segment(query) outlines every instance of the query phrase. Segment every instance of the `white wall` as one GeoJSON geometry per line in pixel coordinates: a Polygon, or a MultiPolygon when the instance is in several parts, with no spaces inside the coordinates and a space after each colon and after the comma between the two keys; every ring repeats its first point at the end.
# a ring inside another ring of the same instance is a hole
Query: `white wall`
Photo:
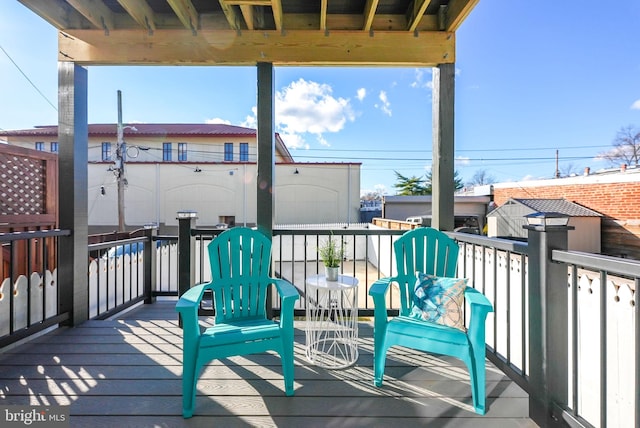
{"type": "MultiPolygon", "coordinates": [[[[177,226],[176,213],[181,210],[197,210],[198,219],[196,223],[199,227],[213,226],[225,216],[235,216],[236,225],[255,224],[257,218],[256,209],[256,164],[202,164],[198,166],[202,171],[196,173],[194,164],[166,163],[137,163],[131,162],[126,164],[125,173],[128,183],[125,192],[125,224],[131,227],[140,227],[147,223],[155,222],[169,226],[177,226]]],[[[277,164],[275,170],[275,224],[296,223],[354,222],[359,220],[359,205],[360,167],[356,164],[277,164]]],[[[117,182],[107,163],[90,163],[89,167],[89,184],[88,207],[90,226],[117,226],[117,182]],[[102,185],[105,190],[105,195],[100,194],[102,185]]]]}

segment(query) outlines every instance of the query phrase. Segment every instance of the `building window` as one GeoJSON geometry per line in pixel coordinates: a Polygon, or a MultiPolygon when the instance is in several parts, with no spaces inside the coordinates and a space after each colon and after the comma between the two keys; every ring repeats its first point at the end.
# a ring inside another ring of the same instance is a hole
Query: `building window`
{"type": "Polygon", "coordinates": [[[36,142],[35,145],[35,150],[42,151],[44,151],[44,142],[36,142]]]}
{"type": "Polygon", "coordinates": [[[224,161],[233,161],[233,143],[225,143],[224,146],[224,161]]]}
{"type": "Polygon", "coordinates": [[[247,143],[240,143],[240,161],[243,162],[248,162],[249,160],[249,144],[247,143]]]}
{"type": "Polygon", "coordinates": [[[50,149],[51,153],[58,153],[58,142],[51,142],[50,145],[50,149]]]}
{"type": "Polygon", "coordinates": [[[178,161],[187,161],[187,143],[178,143],[178,161]]]}
{"type": "Polygon", "coordinates": [[[109,142],[102,142],[102,159],[103,161],[107,161],[111,160],[111,143],[109,142]]]}
{"type": "Polygon", "coordinates": [[[163,161],[171,161],[172,159],[172,145],[170,142],[166,142],[164,143],[163,144],[163,161]]]}

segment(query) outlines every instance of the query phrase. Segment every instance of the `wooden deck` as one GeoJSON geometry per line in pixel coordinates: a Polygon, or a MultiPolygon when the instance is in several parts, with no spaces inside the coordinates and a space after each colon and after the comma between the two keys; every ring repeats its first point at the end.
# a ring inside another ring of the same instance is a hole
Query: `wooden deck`
{"type": "Polygon", "coordinates": [[[392,348],[389,353],[385,382],[382,388],[373,388],[372,361],[372,328],[369,322],[360,322],[359,358],[355,366],[341,370],[320,369],[307,362],[304,355],[304,321],[296,325],[296,348],[295,397],[284,396],[280,362],[276,355],[265,354],[215,361],[206,368],[199,381],[196,416],[188,420],[181,418],[181,331],[177,325],[173,301],[138,307],[115,320],[86,322],[78,328],[57,330],[0,354],[0,405],[69,405],[72,427],[288,427],[371,427],[386,426],[405,427],[422,426],[445,427],[536,427],[528,417],[528,396],[489,362],[487,368],[488,414],[480,417],[472,411],[467,371],[458,360],[417,353],[401,348],[392,348]]]}

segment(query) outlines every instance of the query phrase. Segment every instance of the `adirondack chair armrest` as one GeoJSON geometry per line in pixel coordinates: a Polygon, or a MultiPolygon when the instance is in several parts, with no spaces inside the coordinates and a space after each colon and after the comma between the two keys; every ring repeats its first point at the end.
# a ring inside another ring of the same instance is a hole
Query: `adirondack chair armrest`
{"type": "Polygon", "coordinates": [[[184,293],[179,299],[176,305],[176,311],[180,314],[183,326],[184,340],[195,340],[200,334],[200,330],[198,320],[198,309],[204,292],[211,283],[206,283],[194,286],[184,293]]]}
{"type": "Polygon", "coordinates": [[[387,277],[376,280],[371,286],[368,294],[373,298],[374,304],[374,318],[376,323],[384,321],[386,324],[387,317],[386,296],[392,282],[396,279],[392,277],[387,277]]]}
{"type": "Polygon", "coordinates": [[[272,278],[273,283],[275,286],[277,291],[281,298],[281,316],[280,314],[281,325],[290,324],[292,325],[293,321],[293,311],[295,302],[300,298],[299,293],[296,287],[287,280],[276,278],[272,278]]]}
{"type": "Polygon", "coordinates": [[[368,293],[374,300],[374,303],[379,300],[383,306],[386,306],[385,297],[390,285],[395,279],[391,277],[384,277],[386,278],[381,278],[375,281],[371,286],[368,293]]]}
{"type": "Polygon", "coordinates": [[[493,306],[484,294],[471,287],[467,287],[465,291],[465,299],[470,308],[470,315],[468,336],[475,338],[483,344],[485,341],[485,323],[488,313],[493,312],[493,306]]]}

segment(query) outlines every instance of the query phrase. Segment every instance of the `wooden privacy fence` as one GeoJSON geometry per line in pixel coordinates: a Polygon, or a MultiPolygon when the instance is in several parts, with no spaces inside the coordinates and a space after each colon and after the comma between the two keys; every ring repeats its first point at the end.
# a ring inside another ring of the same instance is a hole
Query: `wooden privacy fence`
{"type": "MultiPolygon", "coordinates": [[[[12,146],[0,143],[0,233],[5,233],[55,229],[58,224],[58,159],[55,154],[12,146]]],[[[51,270],[55,269],[56,252],[51,239],[44,239],[40,241],[17,241],[9,254],[9,245],[3,245],[0,254],[0,282],[8,277],[11,270],[14,281],[19,274],[27,276],[34,272],[40,272],[45,263],[51,270]],[[40,244],[48,247],[46,264],[42,257],[43,253],[34,247],[28,248],[28,244],[34,246],[40,244]],[[27,258],[30,253],[31,259],[27,258]]]]}

